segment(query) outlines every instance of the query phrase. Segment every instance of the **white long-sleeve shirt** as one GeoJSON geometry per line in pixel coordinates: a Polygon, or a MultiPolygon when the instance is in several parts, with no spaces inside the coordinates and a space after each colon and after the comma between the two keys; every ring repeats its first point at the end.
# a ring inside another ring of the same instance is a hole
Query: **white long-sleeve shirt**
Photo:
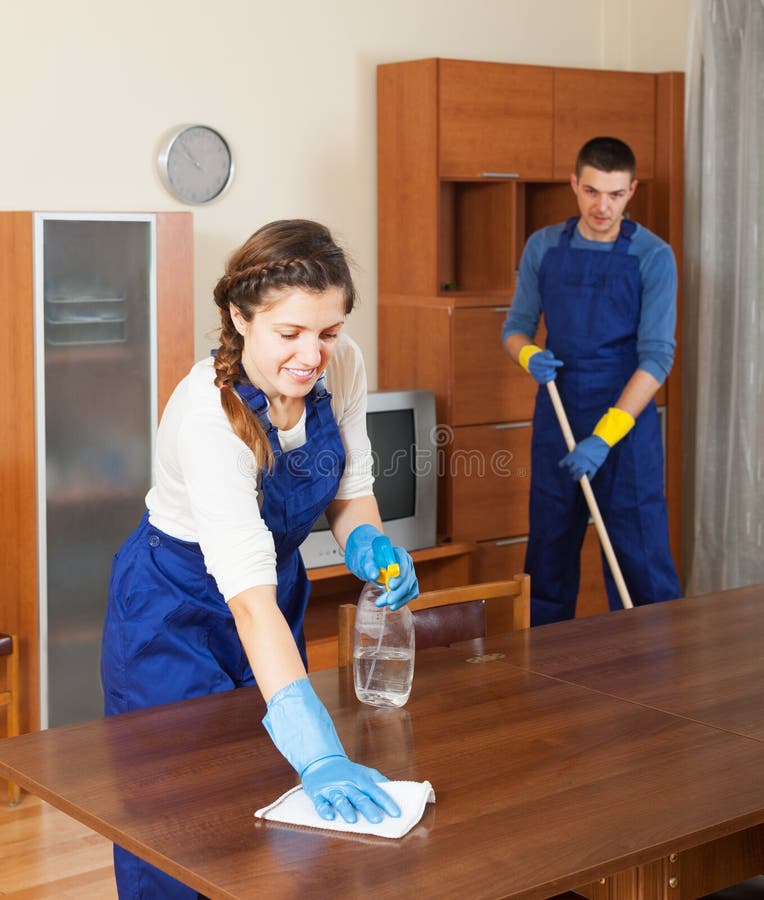
{"type": "MultiPolygon", "coordinates": [[[[199,544],[208,570],[226,600],[251,587],[276,583],[276,556],[273,539],[260,513],[259,471],[252,452],[234,433],[220,402],[219,389],[214,386],[215,373],[212,357],[198,362],[178,385],[166,405],[157,434],[154,477],[155,483],[145,498],[151,524],[175,538],[199,544]]],[[[326,371],[327,388],[332,395],[331,408],[340,433],[347,459],[336,499],[348,499],[371,495],[373,482],[371,451],[366,429],[366,372],[359,347],[343,332],[326,371]]],[[[293,428],[278,432],[280,443],[285,452],[306,443],[305,413],[293,428]]]]}

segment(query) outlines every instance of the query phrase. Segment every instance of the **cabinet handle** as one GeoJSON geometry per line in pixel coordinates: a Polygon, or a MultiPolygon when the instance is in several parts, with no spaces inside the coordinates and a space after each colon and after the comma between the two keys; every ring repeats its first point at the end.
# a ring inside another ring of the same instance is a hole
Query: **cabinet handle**
{"type": "Polygon", "coordinates": [[[494,547],[500,547],[512,545],[520,543],[527,543],[527,537],[521,537],[517,538],[513,538],[498,540],[494,542],[494,547]]]}
{"type": "Polygon", "coordinates": [[[494,426],[496,430],[502,430],[509,429],[522,428],[527,427],[531,425],[531,421],[529,419],[528,421],[512,422],[503,423],[499,423],[494,426]]]}
{"type": "Polygon", "coordinates": [[[510,310],[510,306],[508,305],[506,306],[496,306],[492,308],[492,312],[493,311],[497,313],[505,313],[510,310]]]}
{"type": "Polygon", "coordinates": [[[499,178],[518,179],[520,178],[520,174],[516,172],[482,172],[480,177],[493,178],[499,178]]]}

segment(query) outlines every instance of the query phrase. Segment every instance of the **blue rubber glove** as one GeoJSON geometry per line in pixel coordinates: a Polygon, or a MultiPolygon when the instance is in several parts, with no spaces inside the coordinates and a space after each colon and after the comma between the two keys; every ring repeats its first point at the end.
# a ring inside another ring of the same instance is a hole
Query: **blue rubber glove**
{"type": "Polygon", "coordinates": [[[333,820],[337,811],[347,823],[356,823],[358,810],[372,823],[381,822],[384,813],[392,817],[400,817],[400,810],[394,801],[377,783],[389,781],[376,770],[354,763],[348,759],[328,713],[306,677],[285,686],[270,699],[263,723],[275,745],[300,775],[304,791],[311,799],[320,817],[326,820],[333,820]]]}
{"type": "Polygon", "coordinates": [[[542,350],[535,345],[530,344],[523,347],[519,356],[519,363],[540,385],[556,379],[557,369],[563,366],[563,362],[555,357],[551,350],[547,349],[542,350]]]}
{"type": "MultiPolygon", "coordinates": [[[[372,541],[383,534],[376,527],[366,524],[356,527],[348,537],[345,548],[345,563],[350,572],[363,581],[374,581],[378,579],[379,569],[374,557],[372,541]]],[[[393,611],[398,609],[419,595],[419,588],[413,561],[409,553],[403,547],[393,547],[400,570],[400,574],[389,581],[389,590],[379,597],[377,606],[388,605],[393,611]]]]}
{"type": "Polygon", "coordinates": [[[563,366],[563,362],[555,357],[551,350],[546,349],[538,353],[531,356],[528,362],[529,372],[538,383],[543,384],[556,379],[557,369],[563,366]]]}
{"type": "Polygon", "coordinates": [[[579,480],[585,475],[591,480],[604,462],[611,448],[602,438],[596,435],[591,435],[577,444],[574,449],[559,462],[559,466],[568,469],[574,480],[579,480]]]}

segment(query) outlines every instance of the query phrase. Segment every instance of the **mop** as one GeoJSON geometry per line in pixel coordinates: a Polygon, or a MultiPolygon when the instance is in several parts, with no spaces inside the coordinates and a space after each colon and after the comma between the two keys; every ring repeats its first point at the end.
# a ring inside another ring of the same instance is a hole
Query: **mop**
{"type": "MultiPolygon", "coordinates": [[[[634,608],[619,565],[616,558],[600,512],[587,475],[583,475],[579,482],[581,486],[599,537],[603,551],[610,567],[623,607],[627,609],[634,608]]],[[[569,452],[575,448],[576,444],[555,381],[547,381],[547,387],[569,452]]]]}

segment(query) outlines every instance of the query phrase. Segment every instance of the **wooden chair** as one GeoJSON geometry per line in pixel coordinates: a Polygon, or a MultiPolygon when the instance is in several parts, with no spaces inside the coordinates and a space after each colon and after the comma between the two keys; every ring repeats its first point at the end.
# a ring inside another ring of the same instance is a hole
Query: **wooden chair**
{"type": "MultiPolygon", "coordinates": [[[[13,737],[19,734],[20,711],[19,690],[19,683],[18,638],[14,635],[0,633],[0,656],[5,662],[5,689],[0,691],[0,708],[6,707],[6,737],[13,737]]],[[[20,790],[17,784],[8,781],[8,796],[10,805],[17,805],[20,800],[20,790]]]]}
{"type": "MultiPolygon", "coordinates": [[[[416,647],[419,651],[434,646],[447,646],[453,643],[526,628],[530,627],[530,575],[520,574],[509,580],[480,583],[425,592],[408,604],[414,615],[416,647]]],[[[353,663],[353,636],[356,608],[355,604],[343,604],[338,607],[338,666],[343,667],[353,663]]]]}

